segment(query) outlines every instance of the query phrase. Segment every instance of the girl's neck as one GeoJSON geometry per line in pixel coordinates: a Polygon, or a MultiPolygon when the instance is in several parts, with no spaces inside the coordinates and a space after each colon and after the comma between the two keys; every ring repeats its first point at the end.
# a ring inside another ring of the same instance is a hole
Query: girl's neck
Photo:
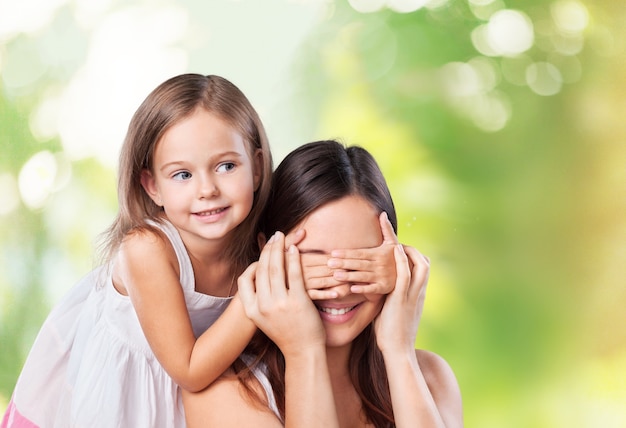
{"type": "Polygon", "coordinates": [[[218,297],[229,297],[233,295],[236,290],[235,279],[232,273],[231,264],[222,258],[221,260],[216,260],[209,262],[195,258],[190,255],[190,257],[194,273],[195,283],[195,290],[200,293],[218,297]]]}

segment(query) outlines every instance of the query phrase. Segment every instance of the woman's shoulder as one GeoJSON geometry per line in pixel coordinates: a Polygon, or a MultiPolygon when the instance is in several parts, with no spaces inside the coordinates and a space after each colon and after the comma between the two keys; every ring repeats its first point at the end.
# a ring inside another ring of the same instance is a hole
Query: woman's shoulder
{"type": "MultiPolygon", "coordinates": [[[[188,428],[208,426],[248,426],[252,425],[260,427],[282,427],[281,423],[271,410],[266,406],[261,406],[252,399],[246,389],[235,374],[229,370],[205,389],[199,392],[194,393],[183,391],[183,400],[188,428]]],[[[258,394],[263,394],[263,388],[259,383],[253,380],[249,386],[252,392],[258,394]]]]}
{"type": "Polygon", "coordinates": [[[416,355],[419,366],[429,389],[438,407],[452,409],[451,415],[462,415],[462,404],[460,388],[453,370],[449,364],[442,356],[430,351],[419,349],[415,350],[416,355]]]}
{"type": "Polygon", "coordinates": [[[444,371],[452,370],[449,364],[443,357],[439,355],[434,352],[422,349],[416,349],[415,352],[419,364],[422,371],[427,370],[432,371],[435,375],[438,371],[440,374],[444,371]]]}
{"type": "Polygon", "coordinates": [[[444,386],[449,383],[453,383],[456,384],[456,378],[451,367],[443,357],[431,351],[416,349],[415,351],[418,363],[425,378],[430,387],[431,385],[444,386]]]}

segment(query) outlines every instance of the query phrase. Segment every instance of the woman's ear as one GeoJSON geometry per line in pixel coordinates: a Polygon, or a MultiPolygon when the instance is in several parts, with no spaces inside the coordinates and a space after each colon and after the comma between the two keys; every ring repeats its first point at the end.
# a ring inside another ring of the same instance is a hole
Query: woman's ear
{"type": "Polygon", "coordinates": [[[163,206],[162,200],[155,180],[151,172],[147,169],[143,169],[140,178],[141,184],[144,190],[157,206],[163,206]]]}
{"type": "Polygon", "coordinates": [[[267,240],[264,234],[265,233],[259,232],[257,236],[257,241],[259,249],[262,249],[264,246],[267,240]]]}

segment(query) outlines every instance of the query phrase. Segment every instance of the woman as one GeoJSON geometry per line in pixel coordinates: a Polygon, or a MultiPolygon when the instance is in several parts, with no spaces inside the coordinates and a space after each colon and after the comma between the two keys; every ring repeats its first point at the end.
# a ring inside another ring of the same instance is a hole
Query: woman
{"type": "Polygon", "coordinates": [[[396,231],[396,218],[393,203],[382,173],[369,153],[358,147],[346,148],[334,141],[321,141],[302,146],[286,157],[274,173],[271,196],[261,224],[261,233],[270,237],[257,264],[250,266],[239,280],[239,292],[247,314],[265,334],[256,336],[239,364],[203,392],[183,396],[188,426],[323,427],[416,427],[454,427],[463,425],[460,391],[453,372],[442,358],[430,352],[414,349],[414,342],[421,314],[429,269],[428,260],[411,247],[393,246],[396,274],[395,288],[387,296],[351,293],[351,282],[334,286],[335,298],[312,301],[305,291],[312,278],[327,274],[317,261],[321,257],[331,266],[343,268],[338,275],[357,268],[353,263],[384,241],[378,217],[385,212],[396,231]],[[295,246],[290,244],[285,255],[285,236],[279,231],[292,232],[304,229],[305,237],[295,246]],[[343,265],[329,255],[335,247],[347,250],[332,255],[348,256],[343,265]]]}

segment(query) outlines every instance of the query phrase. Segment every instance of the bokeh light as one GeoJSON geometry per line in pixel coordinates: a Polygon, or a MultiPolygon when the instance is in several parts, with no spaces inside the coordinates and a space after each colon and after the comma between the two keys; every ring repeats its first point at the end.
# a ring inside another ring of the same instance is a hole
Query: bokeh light
{"type": "Polygon", "coordinates": [[[57,167],[56,160],[53,154],[47,151],[41,151],[32,156],[23,166],[20,172],[18,180],[21,197],[25,204],[31,208],[42,208],[53,189],[57,171],[57,167]]]}
{"type": "Polygon", "coordinates": [[[560,72],[556,66],[546,62],[538,62],[529,65],[526,70],[526,80],[530,88],[539,95],[548,96],[557,94],[562,88],[563,79],[560,72]]]}
{"type": "Polygon", "coordinates": [[[20,201],[17,182],[11,173],[4,173],[0,175],[0,216],[10,213],[18,207],[20,201]]]}
{"type": "Polygon", "coordinates": [[[527,15],[521,11],[508,9],[500,9],[489,15],[487,23],[480,25],[473,30],[471,37],[475,48],[484,55],[491,56],[517,56],[529,50],[533,45],[535,40],[533,23],[527,15]]]}

